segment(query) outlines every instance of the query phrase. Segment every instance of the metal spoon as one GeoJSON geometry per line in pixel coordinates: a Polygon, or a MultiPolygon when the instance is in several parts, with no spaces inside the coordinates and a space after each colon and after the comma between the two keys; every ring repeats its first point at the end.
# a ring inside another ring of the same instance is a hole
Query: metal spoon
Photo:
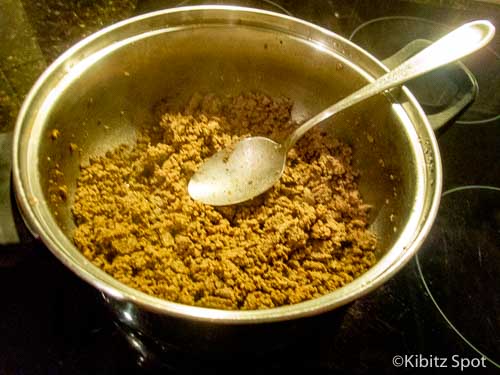
{"type": "Polygon", "coordinates": [[[279,180],[285,167],[287,152],[307,131],[333,115],[359,102],[423,74],[461,58],[483,47],[492,39],[495,32],[494,26],[489,21],[474,21],[459,27],[386,74],[311,118],[298,128],[281,144],[261,136],[245,138],[229,148],[221,151],[206,160],[192,177],[188,185],[188,192],[193,199],[216,206],[236,204],[253,198],[268,190],[279,180]]]}

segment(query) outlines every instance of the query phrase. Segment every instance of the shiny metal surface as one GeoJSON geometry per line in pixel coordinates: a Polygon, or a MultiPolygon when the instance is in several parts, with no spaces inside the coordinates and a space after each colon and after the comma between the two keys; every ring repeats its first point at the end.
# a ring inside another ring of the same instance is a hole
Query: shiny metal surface
{"type": "Polygon", "coordinates": [[[240,203],[254,198],[268,190],[280,179],[285,167],[287,149],[280,144],[268,138],[260,136],[246,138],[216,153],[204,161],[188,183],[188,192],[192,199],[214,206],[223,206],[240,203]]]}
{"type": "Polygon", "coordinates": [[[194,199],[210,205],[231,205],[252,199],[271,188],[281,177],[284,170],[288,152],[305,133],[325,120],[342,111],[358,103],[384,91],[400,85],[414,78],[464,57],[485,46],[494,37],[495,27],[488,21],[473,21],[456,29],[410,58],[381,77],[370,83],[322,111],[296,129],[280,144],[261,136],[246,138],[209,158],[202,164],[189,182],[188,189],[190,196],[194,199]]]}
{"type": "MultiPolygon", "coordinates": [[[[155,298],[123,285],[90,263],[71,242],[73,225],[70,208],[80,163],[119,144],[134,142],[136,129],[142,126],[151,126],[156,122],[152,109],[162,97],[174,104],[182,104],[194,92],[238,93],[243,90],[261,90],[273,96],[286,95],[295,102],[293,116],[298,121],[302,121],[386,72],[386,68],[374,58],[342,37],[306,22],[269,12],[233,7],[206,6],[159,11],[121,22],[87,38],[66,52],[48,68],[32,89],[22,107],[15,130],[13,153],[13,170],[16,193],[26,222],[56,256],[76,274],[102,291],[117,316],[123,316],[125,305],[131,310],[123,322],[148,334],[168,337],[171,325],[185,326],[184,336],[200,337],[194,326],[241,326],[250,323],[269,323],[306,317],[337,308],[377,288],[395,274],[417,251],[432,225],[438,206],[442,180],[440,158],[434,135],[424,114],[412,95],[404,88],[385,96],[379,95],[339,114],[335,121],[342,125],[330,127],[325,121],[325,130],[353,146],[355,165],[360,171],[360,188],[366,202],[373,206],[371,228],[378,234],[380,247],[377,264],[369,271],[343,288],[317,299],[290,306],[256,311],[226,311],[182,305],[155,298]],[[63,205],[51,205],[47,199],[48,172],[56,162],[60,166],[69,192],[68,202],[63,205]],[[73,155],[67,145],[76,142],[81,150],[79,155],[73,155]],[[61,135],[54,140],[49,136],[57,128],[61,135]]],[[[218,339],[213,335],[203,340],[218,339]]]]}
{"type": "MultiPolygon", "coordinates": [[[[443,131],[446,125],[448,125],[473,103],[478,94],[479,89],[477,80],[471,71],[460,61],[443,68],[438,70],[439,75],[431,77],[428,76],[424,77],[428,82],[435,82],[440,85],[440,75],[448,78],[453,77],[459,77],[464,84],[460,86],[463,91],[462,96],[459,96],[455,103],[443,107],[440,111],[432,113],[425,112],[433,130],[438,133],[443,131]]],[[[417,39],[408,44],[393,55],[382,61],[385,66],[392,69],[419,51],[433,43],[431,41],[422,39],[417,39]]],[[[415,87],[415,81],[410,83],[415,87]]],[[[419,84],[417,79],[417,85],[419,84]]]]}

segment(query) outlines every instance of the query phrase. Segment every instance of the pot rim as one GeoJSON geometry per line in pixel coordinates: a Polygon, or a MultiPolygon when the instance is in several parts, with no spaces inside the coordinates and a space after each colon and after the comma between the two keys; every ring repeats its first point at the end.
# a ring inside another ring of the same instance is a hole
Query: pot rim
{"type": "MultiPolygon", "coordinates": [[[[109,296],[115,299],[129,301],[149,311],[187,319],[228,324],[259,323],[292,319],[314,315],[342,306],[369,293],[387,281],[409,261],[423,243],[436,217],[442,188],[442,168],[437,142],[425,114],[415,98],[407,88],[402,88],[405,98],[417,114],[428,134],[429,149],[433,158],[433,180],[431,193],[422,185],[423,195],[433,194],[431,201],[425,202],[422,196],[420,211],[427,213],[419,216],[418,234],[408,233],[412,238],[411,242],[403,241],[407,236],[402,235],[390,251],[365,273],[343,287],[323,296],[296,304],[261,310],[223,310],[193,306],[172,302],[148,295],[119,282],[87,260],[57,226],[54,231],[49,231],[46,224],[40,217],[40,212],[48,211],[46,203],[35,200],[33,181],[26,181],[22,174],[21,157],[25,151],[21,144],[21,138],[26,131],[31,132],[34,127],[30,120],[42,89],[51,78],[77,53],[101,37],[128,25],[168,14],[215,12],[237,12],[241,15],[249,14],[270,17],[282,22],[291,22],[319,33],[327,40],[339,40],[366,57],[383,72],[389,71],[378,59],[353,43],[329,30],[297,18],[268,11],[238,6],[204,5],[166,9],[144,14],[124,20],[100,30],[74,45],[51,64],[36,82],[24,101],[19,113],[14,132],[12,156],[14,187],[23,218],[36,237],[40,238],[53,254],[77,275],[109,296]]],[[[422,168],[427,168],[422,154],[422,168]]]]}

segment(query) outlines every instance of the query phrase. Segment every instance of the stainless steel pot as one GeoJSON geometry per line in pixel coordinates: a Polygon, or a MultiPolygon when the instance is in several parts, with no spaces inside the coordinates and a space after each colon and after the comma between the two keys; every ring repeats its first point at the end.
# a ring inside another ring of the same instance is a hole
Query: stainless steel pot
{"type": "Polygon", "coordinates": [[[149,336],[190,345],[219,345],[227,347],[241,332],[264,335],[270,326],[286,331],[301,318],[335,309],[368,293],[383,284],[407,263],[422,244],[433,222],[438,207],[442,180],[440,157],[435,137],[428,120],[412,94],[404,88],[376,97],[338,115],[332,122],[324,124],[323,128],[354,147],[355,166],[361,171],[360,188],[365,201],[373,206],[371,227],[379,237],[378,262],[368,272],[344,287],[320,298],[289,306],[257,311],[226,311],[181,305],[152,297],[122,284],[93,265],[80,253],[71,240],[73,225],[70,208],[80,163],[121,143],[134,143],[136,128],[154,123],[153,108],[161,97],[182,104],[194,92],[236,93],[247,90],[261,90],[273,95],[285,95],[295,101],[294,118],[301,121],[384,73],[387,68],[371,55],[334,33],[298,19],[263,11],[235,7],[205,6],[173,9],[146,14],[111,26],[87,38],[66,52],[47,69],[30,92],[20,112],[13,139],[13,168],[16,197],[27,225],[65,265],[80,277],[101,290],[111,309],[122,323],[149,336]],[[48,170],[58,163],[70,192],[65,205],[52,205],[48,199],[48,170]],[[69,143],[77,143],[82,152],[78,157],[70,151],[69,143]],[[60,133],[56,140],[51,135],[55,128],[60,133]]]}

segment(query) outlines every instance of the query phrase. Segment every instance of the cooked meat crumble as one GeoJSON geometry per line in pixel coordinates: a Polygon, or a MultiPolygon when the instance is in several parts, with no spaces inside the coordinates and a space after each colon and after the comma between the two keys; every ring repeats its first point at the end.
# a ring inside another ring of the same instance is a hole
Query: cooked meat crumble
{"type": "Polygon", "coordinates": [[[260,93],[248,93],[233,97],[223,97],[194,95],[182,114],[166,110],[157,127],[144,130],[133,147],[123,145],[99,157],[92,158],[87,166],[82,166],[72,210],[77,227],[74,233],[74,242],[88,259],[121,282],[154,296],[185,304],[222,309],[262,309],[297,303],[323,295],[345,285],[370,268],[375,262],[376,237],[368,229],[369,208],[361,199],[357,185],[358,175],[351,166],[352,148],[318,130],[311,130],[289,153],[284,175],[273,188],[250,202],[224,207],[215,207],[192,200],[187,192],[188,180],[204,159],[246,135],[264,135],[280,140],[294,128],[291,118],[292,103],[285,99],[273,99],[260,93]]]}

